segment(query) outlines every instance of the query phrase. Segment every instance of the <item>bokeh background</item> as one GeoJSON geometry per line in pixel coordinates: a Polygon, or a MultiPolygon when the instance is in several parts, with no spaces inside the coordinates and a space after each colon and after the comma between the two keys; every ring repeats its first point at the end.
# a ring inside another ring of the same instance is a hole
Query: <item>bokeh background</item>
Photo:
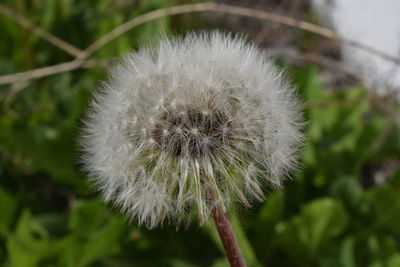
{"type": "MultiPolygon", "coordinates": [[[[239,210],[231,214],[234,227],[249,266],[345,266],[400,267],[400,181],[399,102],[382,88],[387,85],[366,83],[354,67],[346,63],[342,42],[268,20],[209,11],[165,16],[142,24],[118,36],[79,64],[79,68],[63,69],[59,66],[44,70],[41,77],[31,79],[31,73],[9,77],[10,74],[71,62],[79,53],[67,52],[38,35],[38,29],[47,31],[82,50],[123,23],[148,12],[177,5],[194,3],[181,0],[162,1],[158,0],[0,0],[0,266],[28,267],[33,266],[209,266],[220,267],[227,266],[213,223],[201,228],[194,224],[177,232],[173,225],[150,231],[131,222],[110,205],[104,204],[80,169],[79,156],[79,127],[90,98],[115,58],[144,46],[153,45],[162,35],[181,36],[191,30],[218,29],[242,34],[268,52],[296,86],[305,108],[304,115],[308,122],[304,130],[306,139],[301,158],[302,166],[285,185],[285,189],[278,191],[266,188],[268,199],[250,209],[239,210]]],[[[217,1],[286,16],[333,28],[332,23],[321,20],[321,14],[306,0],[279,0],[237,1],[217,1]]]]}

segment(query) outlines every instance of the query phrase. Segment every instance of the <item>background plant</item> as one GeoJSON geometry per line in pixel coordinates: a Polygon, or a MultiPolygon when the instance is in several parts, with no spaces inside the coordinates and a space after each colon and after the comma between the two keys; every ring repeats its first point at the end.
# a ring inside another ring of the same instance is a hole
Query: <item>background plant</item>
{"type": "MultiPolygon", "coordinates": [[[[276,55],[278,64],[289,71],[290,78],[299,86],[299,93],[305,104],[308,123],[304,132],[308,137],[302,159],[303,168],[295,174],[295,179],[287,182],[284,191],[269,191],[267,201],[249,211],[240,212],[234,216],[234,227],[250,266],[400,266],[399,230],[400,216],[400,174],[395,172],[398,165],[400,152],[399,134],[391,119],[396,114],[394,108],[381,113],[380,100],[368,94],[351,75],[334,68],[340,61],[325,51],[336,51],[335,44],[300,30],[286,29],[288,38],[280,41],[283,31],[272,40],[275,29],[268,28],[271,24],[250,19],[240,19],[230,15],[219,15],[206,12],[164,17],[143,24],[120,36],[102,48],[94,55],[93,68],[78,69],[24,82],[0,85],[1,112],[0,123],[0,265],[8,266],[226,266],[213,226],[200,230],[194,228],[176,233],[174,229],[167,228],[150,231],[129,223],[111,207],[101,203],[99,196],[88,191],[89,185],[85,177],[79,172],[77,142],[81,114],[86,108],[90,94],[105,75],[104,62],[96,59],[108,59],[156,41],[161,33],[182,34],[189,29],[218,27],[242,32],[276,55]],[[286,49],[288,44],[302,52],[295,54],[286,49]],[[259,27],[266,27],[264,37],[257,36],[259,27]],[[331,66],[316,55],[323,56],[331,66]]],[[[122,23],[141,14],[168,6],[165,1],[40,1],[15,0],[3,2],[33,23],[78,47],[83,49],[122,23]]],[[[0,75],[72,61],[74,57],[20,26],[5,16],[0,16],[0,75]]],[[[312,13],[302,5],[292,15],[312,19],[312,13]]],[[[275,7],[277,1],[265,1],[270,8],[275,7]]],[[[180,4],[176,1],[168,1],[168,5],[180,4]]]]}

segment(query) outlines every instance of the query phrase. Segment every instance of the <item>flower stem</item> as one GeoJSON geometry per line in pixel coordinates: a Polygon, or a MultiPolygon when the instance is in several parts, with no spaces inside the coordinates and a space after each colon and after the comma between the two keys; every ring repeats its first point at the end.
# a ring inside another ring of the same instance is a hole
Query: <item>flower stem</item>
{"type": "Polygon", "coordinates": [[[228,217],[223,210],[220,204],[217,204],[212,211],[212,215],[218,232],[224,248],[228,259],[232,267],[243,267],[247,266],[244,258],[239,246],[236,238],[232,229],[232,227],[228,217]]]}
{"type": "Polygon", "coordinates": [[[204,170],[201,169],[200,172],[201,181],[203,185],[203,189],[207,199],[210,205],[213,206],[212,211],[212,216],[225,251],[230,264],[233,267],[247,267],[246,263],[236,238],[233,231],[229,218],[225,212],[221,204],[217,201],[215,192],[209,187],[206,185],[209,183],[209,179],[206,174],[204,170]]]}

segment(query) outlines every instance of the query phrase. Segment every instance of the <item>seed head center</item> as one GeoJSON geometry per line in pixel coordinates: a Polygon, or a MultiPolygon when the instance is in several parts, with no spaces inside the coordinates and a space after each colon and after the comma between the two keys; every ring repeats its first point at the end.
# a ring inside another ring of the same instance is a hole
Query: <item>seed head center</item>
{"type": "Polygon", "coordinates": [[[197,158],[206,156],[221,147],[229,145],[232,139],[232,122],[226,113],[216,108],[204,110],[198,108],[188,107],[177,107],[179,108],[166,110],[161,114],[156,123],[152,132],[152,137],[159,146],[162,151],[174,156],[188,156],[197,158]]]}

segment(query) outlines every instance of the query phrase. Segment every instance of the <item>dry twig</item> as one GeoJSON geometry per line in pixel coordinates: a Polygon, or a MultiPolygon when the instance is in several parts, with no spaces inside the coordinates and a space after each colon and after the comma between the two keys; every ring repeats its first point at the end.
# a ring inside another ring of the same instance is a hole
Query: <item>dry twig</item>
{"type": "Polygon", "coordinates": [[[16,118],[19,116],[18,113],[17,113],[11,109],[11,105],[12,103],[15,99],[18,93],[28,86],[29,86],[30,82],[31,81],[22,81],[24,82],[14,83],[10,86],[8,93],[4,99],[2,108],[5,113],[10,116],[16,118]]]}
{"type": "Polygon", "coordinates": [[[310,32],[354,46],[367,51],[397,64],[400,64],[400,58],[388,54],[352,40],[341,38],[336,33],[329,29],[304,21],[299,20],[279,14],[274,14],[270,12],[235,6],[207,2],[205,3],[191,4],[183,5],[152,11],[132,19],[116,28],[95,42],[86,49],[78,53],[76,59],[69,62],[28,71],[0,76],[0,84],[6,84],[48,76],[62,72],[68,71],[82,67],[87,59],[98,50],[116,38],[137,26],[149,21],[167,16],[202,11],[208,11],[225,13],[271,21],[310,32]]]}
{"type": "Polygon", "coordinates": [[[8,75],[0,76],[0,84],[7,84],[25,81],[56,74],[81,68],[91,67],[98,66],[103,66],[108,61],[107,59],[103,60],[99,60],[95,59],[91,60],[86,60],[75,59],[75,60],[68,62],[50,66],[36,69],[29,71],[12,74],[8,75]]]}

